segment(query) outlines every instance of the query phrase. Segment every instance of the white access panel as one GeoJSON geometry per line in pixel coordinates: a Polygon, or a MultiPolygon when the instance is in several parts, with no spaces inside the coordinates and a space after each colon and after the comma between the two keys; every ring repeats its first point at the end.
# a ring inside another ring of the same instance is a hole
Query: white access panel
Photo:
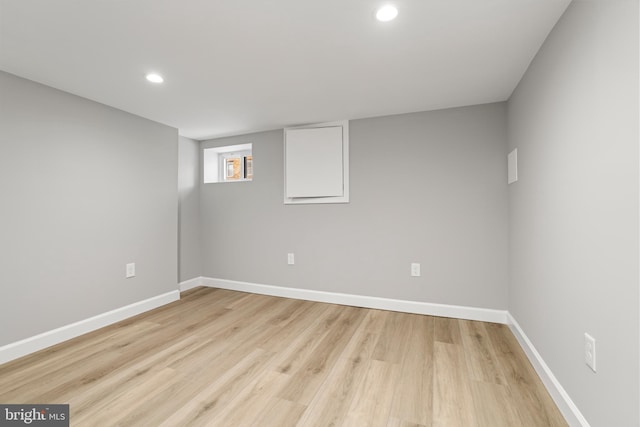
{"type": "Polygon", "coordinates": [[[343,127],[339,126],[295,129],[287,129],[285,139],[285,196],[290,199],[305,198],[339,197],[344,195],[344,182],[343,127]]]}

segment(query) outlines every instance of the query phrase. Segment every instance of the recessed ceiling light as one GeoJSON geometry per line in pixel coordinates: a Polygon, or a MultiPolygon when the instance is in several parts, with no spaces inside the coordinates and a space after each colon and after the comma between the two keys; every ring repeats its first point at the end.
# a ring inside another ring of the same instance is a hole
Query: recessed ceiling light
{"type": "Polygon", "coordinates": [[[391,5],[387,5],[378,9],[376,13],[376,17],[379,21],[384,22],[390,21],[396,18],[398,14],[398,9],[391,5]]]}
{"type": "Polygon", "coordinates": [[[158,74],[154,73],[150,73],[146,75],[146,79],[150,82],[155,83],[161,83],[164,81],[163,77],[158,74]]]}

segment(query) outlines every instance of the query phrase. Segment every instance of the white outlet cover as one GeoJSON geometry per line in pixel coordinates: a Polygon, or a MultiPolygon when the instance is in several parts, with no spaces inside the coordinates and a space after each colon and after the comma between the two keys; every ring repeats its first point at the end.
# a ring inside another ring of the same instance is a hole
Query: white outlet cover
{"type": "Polygon", "coordinates": [[[589,334],[585,333],[584,336],[584,351],[585,363],[596,373],[596,343],[595,338],[591,337],[589,334]]]}
{"type": "Polygon", "coordinates": [[[295,258],[293,253],[288,253],[287,255],[288,265],[294,265],[295,263],[295,258]]]}
{"type": "Polygon", "coordinates": [[[418,277],[421,275],[420,270],[420,264],[418,263],[411,263],[411,276],[414,277],[418,277]]]}
{"type": "Polygon", "coordinates": [[[135,277],[135,263],[130,263],[126,264],[126,278],[130,278],[135,277]]]}

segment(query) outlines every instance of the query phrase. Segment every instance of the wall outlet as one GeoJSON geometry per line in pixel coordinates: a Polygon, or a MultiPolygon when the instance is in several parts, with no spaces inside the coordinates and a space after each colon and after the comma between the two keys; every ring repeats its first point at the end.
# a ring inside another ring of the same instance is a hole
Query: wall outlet
{"type": "Polygon", "coordinates": [[[135,263],[130,263],[126,264],[126,278],[130,278],[135,277],[136,273],[135,272],[135,263]]]}
{"type": "Polygon", "coordinates": [[[287,256],[288,265],[294,265],[295,263],[294,253],[288,253],[287,256]]]}
{"type": "Polygon", "coordinates": [[[421,275],[420,268],[420,264],[418,263],[411,263],[411,276],[414,277],[418,277],[421,275]]]}
{"type": "Polygon", "coordinates": [[[584,333],[584,351],[585,363],[596,373],[596,342],[594,338],[589,335],[590,334],[584,333]]]}

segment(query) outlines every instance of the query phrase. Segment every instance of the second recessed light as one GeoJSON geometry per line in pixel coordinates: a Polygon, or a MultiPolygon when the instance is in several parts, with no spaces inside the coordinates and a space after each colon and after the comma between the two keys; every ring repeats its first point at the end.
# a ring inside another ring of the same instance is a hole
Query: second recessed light
{"type": "Polygon", "coordinates": [[[146,79],[150,82],[155,83],[161,83],[164,81],[163,77],[158,74],[154,73],[150,73],[146,75],[146,79]]]}
{"type": "Polygon", "coordinates": [[[384,22],[390,21],[396,18],[398,14],[398,12],[397,8],[391,5],[386,5],[377,10],[376,15],[376,17],[379,21],[384,22]]]}

